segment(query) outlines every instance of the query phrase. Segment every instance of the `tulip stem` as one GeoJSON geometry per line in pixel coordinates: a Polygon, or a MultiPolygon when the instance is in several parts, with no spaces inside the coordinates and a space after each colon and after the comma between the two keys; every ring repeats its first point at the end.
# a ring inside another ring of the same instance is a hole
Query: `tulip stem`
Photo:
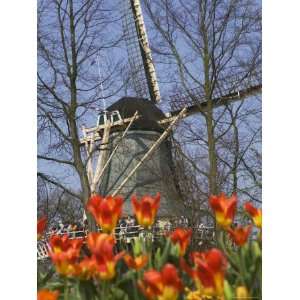
{"type": "Polygon", "coordinates": [[[69,292],[68,287],[68,283],[67,278],[64,278],[64,300],[68,300],[68,290],[69,292]]]}
{"type": "Polygon", "coordinates": [[[242,253],[242,249],[239,249],[239,256],[238,254],[239,259],[240,273],[243,286],[244,285],[246,285],[246,269],[243,258],[242,253]]]}
{"type": "Polygon", "coordinates": [[[139,298],[137,293],[137,289],[136,282],[137,282],[133,277],[132,281],[134,293],[134,300],[139,300],[139,298]]]}
{"type": "Polygon", "coordinates": [[[260,285],[261,283],[261,274],[260,269],[261,267],[260,262],[258,259],[255,263],[255,271],[254,269],[252,280],[251,279],[250,291],[251,295],[253,293],[255,289],[255,285],[258,279],[260,285]]]}
{"type": "Polygon", "coordinates": [[[76,297],[79,298],[80,298],[80,281],[78,280],[77,279],[75,288],[76,292],[76,297]]]}
{"type": "Polygon", "coordinates": [[[107,297],[108,295],[107,290],[108,292],[108,285],[106,281],[103,281],[102,285],[101,294],[101,300],[105,300],[109,297],[107,297]]]}
{"type": "Polygon", "coordinates": [[[152,257],[152,236],[150,228],[145,230],[146,234],[146,240],[145,238],[146,243],[146,247],[147,251],[149,254],[149,267],[152,268],[153,268],[152,257]]]}
{"type": "Polygon", "coordinates": [[[216,232],[220,234],[217,235],[217,238],[219,245],[224,253],[226,254],[226,256],[230,263],[233,268],[234,269],[238,271],[239,271],[239,268],[235,261],[232,259],[233,255],[233,253],[226,248],[224,240],[224,232],[222,231],[216,232]],[[228,253],[229,252],[231,253],[228,253]]]}

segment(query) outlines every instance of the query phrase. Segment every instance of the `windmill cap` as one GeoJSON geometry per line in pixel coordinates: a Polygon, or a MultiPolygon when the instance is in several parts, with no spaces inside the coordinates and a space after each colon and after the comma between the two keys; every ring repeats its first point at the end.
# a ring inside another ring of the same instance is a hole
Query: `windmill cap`
{"type": "Polygon", "coordinates": [[[142,130],[163,132],[165,128],[156,122],[165,118],[164,114],[155,104],[148,100],[143,98],[131,97],[123,97],[111,105],[107,110],[112,112],[113,111],[118,110],[120,114],[123,119],[132,117],[137,110],[138,112],[139,118],[133,122],[132,126],[131,126],[130,130],[142,130]]]}

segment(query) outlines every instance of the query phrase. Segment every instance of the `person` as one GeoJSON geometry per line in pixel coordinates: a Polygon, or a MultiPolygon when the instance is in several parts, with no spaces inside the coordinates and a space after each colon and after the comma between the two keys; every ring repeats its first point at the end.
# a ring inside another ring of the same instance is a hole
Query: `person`
{"type": "Polygon", "coordinates": [[[72,231],[72,224],[68,222],[69,223],[65,225],[65,231],[70,238],[72,231]]]}
{"type": "Polygon", "coordinates": [[[76,224],[77,226],[76,237],[84,237],[85,235],[84,227],[83,226],[83,222],[80,222],[76,224]]]}
{"type": "Polygon", "coordinates": [[[88,222],[86,218],[83,223],[84,230],[85,229],[89,228],[88,227],[88,222]]]}
{"type": "Polygon", "coordinates": [[[131,238],[135,237],[135,236],[137,232],[137,227],[135,225],[135,219],[130,216],[128,216],[126,220],[127,227],[126,232],[127,233],[126,236],[128,238],[127,241],[130,242],[131,238]]]}
{"type": "Polygon", "coordinates": [[[160,222],[159,220],[155,222],[153,226],[153,231],[154,237],[158,237],[160,234],[160,222]]]}
{"type": "Polygon", "coordinates": [[[68,225],[69,227],[68,223],[63,225],[62,233],[64,234],[68,234],[68,225]]]}
{"type": "Polygon", "coordinates": [[[119,225],[120,229],[123,228],[127,227],[126,226],[126,220],[123,218],[121,218],[119,222],[119,225]]]}
{"type": "Polygon", "coordinates": [[[69,225],[71,226],[70,230],[71,234],[71,237],[76,238],[77,225],[75,224],[71,224],[73,225],[69,225]]]}
{"type": "Polygon", "coordinates": [[[57,234],[63,234],[64,232],[64,225],[62,221],[60,219],[58,226],[57,234]]]}
{"type": "Polygon", "coordinates": [[[198,226],[198,230],[197,230],[199,238],[202,240],[204,237],[205,239],[205,233],[204,224],[202,223],[201,222],[198,226]]]}
{"type": "Polygon", "coordinates": [[[84,235],[85,237],[88,233],[88,223],[87,219],[83,219],[82,222],[82,231],[84,231],[84,235]]]}
{"type": "Polygon", "coordinates": [[[57,233],[57,229],[56,226],[52,226],[50,230],[50,235],[53,235],[57,233]]]}
{"type": "Polygon", "coordinates": [[[119,221],[118,226],[115,231],[117,236],[120,238],[121,238],[125,235],[126,231],[126,223],[124,218],[121,218],[119,221]]]}
{"type": "Polygon", "coordinates": [[[164,230],[167,235],[171,230],[172,226],[172,225],[170,221],[166,221],[166,222],[164,226],[164,230]]]}

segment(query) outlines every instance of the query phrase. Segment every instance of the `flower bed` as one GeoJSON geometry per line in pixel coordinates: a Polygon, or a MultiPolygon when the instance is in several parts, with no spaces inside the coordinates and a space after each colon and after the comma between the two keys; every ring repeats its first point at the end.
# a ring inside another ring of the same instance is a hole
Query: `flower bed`
{"type": "MultiPolygon", "coordinates": [[[[249,203],[244,204],[244,213],[250,218],[247,226],[234,225],[237,203],[237,197],[234,193],[229,199],[222,192],[219,196],[210,196],[209,203],[215,215],[216,225],[216,246],[204,252],[189,250],[192,233],[192,229],[178,228],[165,236],[159,246],[153,243],[151,228],[154,224],[160,201],[160,195],[143,197],[139,199],[132,197],[132,204],[133,212],[138,223],[145,231],[144,236],[132,239],[130,246],[122,248],[114,236],[114,231],[122,214],[123,198],[117,197],[93,195],[87,205],[87,210],[91,213],[103,232],[89,232],[86,238],[71,239],[66,235],[52,235],[49,240],[49,254],[57,275],[52,277],[47,274],[38,274],[38,300],[64,299],[105,300],[132,299],[169,300],[184,299],[188,300],[213,299],[261,299],[261,239],[262,217],[261,210],[254,207],[249,203]],[[254,239],[249,239],[254,225],[259,232],[254,239]]],[[[38,239],[42,236],[47,222],[43,217],[38,223],[38,239]]]]}

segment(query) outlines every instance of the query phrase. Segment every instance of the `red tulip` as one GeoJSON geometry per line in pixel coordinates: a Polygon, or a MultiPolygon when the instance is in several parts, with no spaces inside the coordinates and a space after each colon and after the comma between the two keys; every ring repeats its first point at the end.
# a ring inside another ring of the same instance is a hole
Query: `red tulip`
{"type": "Polygon", "coordinates": [[[143,280],[138,282],[139,287],[147,299],[168,300],[177,300],[179,293],[183,288],[182,282],[178,275],[177,270],[174,265],[168,263],[164,266],[160,272],[154,270],[150,270],[144,273],[143,280]]]}
{"type": "Polygon", "coordinates": [[[87,239],[87,244],[92,254],[96,256],[102,256],[104,253],[109,255],[113,254],[113,250],[116,243],[114,236],[104,233],[100,233],[92,232],[88,234],[87,239]]]}
{"type": "Polygon", "coordinates": [[[115,269],[117,261],[124,255],[124,252],[121,252],[114,256],[114,246],[116,242],[114,237],[110,235],[103,233],[89,233],[87,239],[88,246],[90,250],[95,258],[97,266],[97,275],[100,279],[105,280],[109,280],[114,278],[116,273],[115,269]]]}
{"type": "Polygon", "coordinates": [[[83,280],[89,280],[97,275],[97,264],[96,260],[94,256],[90,257],[84,257],[82,261],[79,263],[75,265],[75,270],[74,274],[77,278],[78,277],[83,280]]]}
{"type": "Polygon", "coordinates": [[[235,244],[239,246],[243,246],[247,241],[250,233],[252,229],[252,227],[250,224],[249,226],[243,227],[239,226],[234,229],[229,228],[228,230],[227,230],[230,235],[230,236],[235,243],[235,244]]]}
{"type": "Polygon", "coordinates": [[[49,241],[50,248],[49,251],[49,255],[56,267],[57,272],[63,275],[68,276],[72,276],[75,270],[74,267],[76,261],[79,256],[81,247],[84,239],[76,239],[70,240],[67,235],[60,236],[58,235],[52,235],[49,241]]]}
{"type": "Polygon", "coordinates": [[[217,223],[219,226],[225,229],[229,228],[233,221],[236,209],[237,203],[237,197],[236,193],[232,194],[228,199],[224,193],[219,194],[221,195],[216,196],[214,195],[210,196],[209,202],[215,214],[217,223]]]}
{"type": "Polygon", "coordinates": [[[134,258],[131,256],[127,254],[124,256],[124,260],[128,267],[136,270],[140,270],[145,266],[147,265],[148,261],[148,256],[146,255],[141,255],[134,258]]]}
{"type": "Polygon", "coordinates": [[[59,295],[59,291],[52,291],[45,289],[40,289],[37,294],[37,300],[57,300],[59,295]]]}
{"type": "Polygon", "coordinates": [[[47,217],[45,216],[43,217],[39,219],[38,218],[37,227],[37,239],[39,240],[42,236],[46,228],[47,222],[47,217]]]}
{"type": "Polygon", "coordinates": [[[160,193],[157,193],[157,194],[154,198],[150,196],[143,196],[139,202],[137,198],[135,195],[131,197],[131,201],[134,213],[136,217],[138,224],[144,227],[145,228],[147,228],[153,225],[159,206],[160,202],[160,193]]]}
{"type": "Polygon", "coordinates": [[[192,258],[194,263],[194,267],[192,268],[187,265],[182,257],[180,263],[183,269],[187,272],[189,276],[193,278],[199,291],[202,291],[202,294],[206,296],[217,296],[222,297],[224,288],[224,280],[227,263],[226,258],[220,250],[214,248],[204,252],[197,252],[193,253],[192,258]]]}
{"type": "Polygon", "coordinates": [[[251,216],[254,223],[258,228],[262,228],[262,210],[254,207],[251,203],[252,202],[247,202],[246,204],[245,202],[244,208],[249,215],[251,216]]]}
{"type": "Polygon", "coordinates": [[[189,229],[177,228],[170,234],[170,238],[173,243],[177,245],[179,245],[179,252],[180,256],[184,256],[186,252],[188,246],[190,242],[192,233],[192,229],[189,229]]]}
{"type": "Polygon", "coordinates": [[[150,270],[144,273],[143,281],[139,280],[138,282],[138,286],[142,292],[148,300],[156,300],[160,294],[161,296],[163,287],[161,273],[155,270],[150,270]]]}
{"type": "Polygon", "coordinates": [[[93,195],[89,200],[87,204],[87,209],[93,216],[98,225],[102,228],[103,232],[108,233],[113,232],[121,215],[122,212],[123,198],[119,196],[111,197],[113,196],[108,196],[104,198],[99,195],[93,195]]]}

